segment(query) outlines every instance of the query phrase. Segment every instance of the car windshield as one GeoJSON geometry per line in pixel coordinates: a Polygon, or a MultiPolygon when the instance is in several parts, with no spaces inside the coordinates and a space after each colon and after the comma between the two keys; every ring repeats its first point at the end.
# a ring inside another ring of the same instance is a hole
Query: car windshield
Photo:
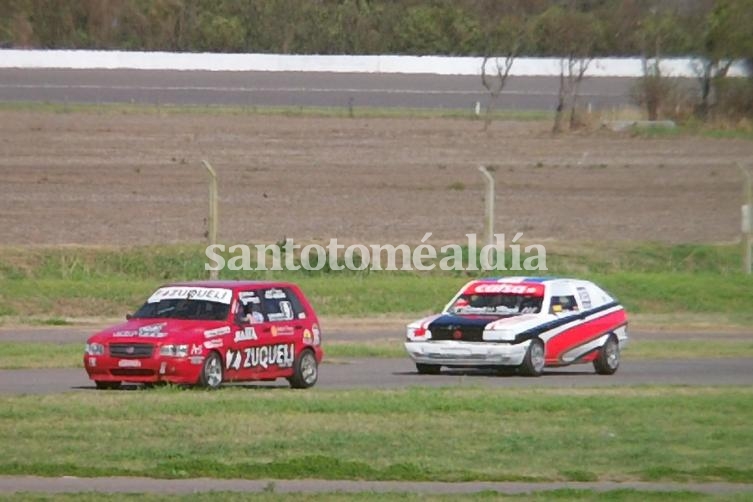
{"type": "Polygon", "coordinates": [[[448,310],[448,313],[455,314],[505,315],[514,315],[530,313],[539,313],[542,307],[543,297],[539,296],[515,294],[463,294],[458,298],[448,310]]]}
{"type": "Polygon", "coordinates": [[[156,302],[147,302],[131,317],[136,318],[163,318],[189,320],[223,320],[227,319],[229,310],[229,304],[222,303],[206,300],[184,299],[166,299],[156,302]]]}

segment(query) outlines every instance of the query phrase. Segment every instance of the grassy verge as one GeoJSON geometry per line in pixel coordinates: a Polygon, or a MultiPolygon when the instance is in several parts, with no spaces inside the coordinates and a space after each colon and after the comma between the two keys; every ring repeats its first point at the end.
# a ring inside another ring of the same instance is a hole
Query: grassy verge
{"type": "Polygon", "coordinates": [[[642,387],[622,389],[437,389],[324,391],[294,391],[232,388],[217,392],[184,391],[168,388],[150,392],[83,392],[61,395],[0,397],[0,444],[4,444],[0,475],[78,476],[135,475],[170,478],[206,477],[223,478],[288,479],[299,478],[397,480],[494,480],[498,481],[597,480],[652,480],[753,482],[753,472],[748,461],[753,457],[753,389],[745,387],[712,388],[642,387]]]}
{"type": "Polygon", "coordinates": [[[635,136],[650,138],[682,138],[691,135],[702,136],[717,139],[738,139],[753,140],[753,128],[746,126],[741,127],[731,124],[708,124],[701,122],[691,121],[689,123],[675,127],[664,127],[660,126],[648,127],[634,127],[630,132],[635,136]]]}
{"type": "MultiPolygon", "coordinates": [[[[634,343],[622,354],[625,360],[657,359],[732,358],[753,358],[753,339],[715,339],[708,340],[653,340],[634,343]]],[[[79,343],[11,342],[0,342],[0,369],[82,368],[83,345],[79,343]]],[[[396,339],[358,342],[328,342],[324,345],[326,354],[325,363],[348,358],[403,358],[407,357],[401,341],[396,339]]]]}
{"type": "MultiPolygon", "coordinates": [[[[152,289],[165,282],[206,277],[204,247],[184,245],[123,248],[66,247],[62,248],[0,248],[0,318],[47,319],[55,323],[78,317],[119,317],[138,306],[152,289]]],[[[739,246],[730,245],[588,244],[570,246],[552,244],[547,247],[548,274],[583,277],[600,283],[618,297],[633,314],[708,314],[721,315],[738,324],[753,323],[753,278],[739,272],[739,246]]],[[[384,314],[422,314],[438,310],[461,285],[473,277],[488,276],[490,272],[342,272],[275,271],[225,272],[222,277],[232,279],[282,279],[298,282],[308,294],[322,316],[370,316],[384,314]]],[[[506,271],[499,274],[513,275],[522,273],[506,271]]]]}
{"type": "Polygon", "coordinates": [[[21,493],[2,498],[9,501],[23,501],[27,500],[42,501],[52,500],[94,502],[102,500],[115,502],[128,501],[194,501],[223,502],[246,501],[251,497],[255,500],[272,502],[281,500],[312,501],[427,501],[439,501],[443,502],[462,501],[506,500],[545,501],[554,500],[566,502],[570,501],[621,502],[667,501],[746,500],[740,495],[729,494],[712,496],[688,491],[671,492],[639,491],[629,489],[598,492],[592,490],[572,489],[553,490],[511,495],[490,491],[485,491],[473,494],[436,495],[393,492],[366,492],[346,493],[342,492],[306,493],[274,493],[276,485],[270,484],[267,492],[253,494],[225,492],[197,493],[186,495],[175,495],[140,493],[118,494],[84,493],[56,494],[32,493],[21,493]]]}
{"type": "MultiPolygon", "coordinates": [[[[77,113],[116,115],[144,114],[151,115],[241,115],[346,118],[444,118],[481,120],[485,118],[476,116],[471,107],[464,109],[432,108],[410,108],[364,107],[356,106],[351,109],[344,107],[263,106],[187,105],[123,103],[65,103],[43,102],[0,102],[0,111],[25,111],[62,114],[77,113]]],[[[552,120],[553,112],[542,110],[511,110],[496,110],[492,115],[493,120],[526,121],[552,120]]]]}

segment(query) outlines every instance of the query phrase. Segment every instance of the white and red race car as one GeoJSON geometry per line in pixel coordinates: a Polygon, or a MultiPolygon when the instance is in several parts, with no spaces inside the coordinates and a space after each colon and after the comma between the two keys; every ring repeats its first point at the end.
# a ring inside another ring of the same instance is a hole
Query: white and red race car
{"type": "Polygon", "coordinates": [[[537,277],[507,277],[474,280],[463,286],[441,313],[410,323],[407,327],[406,350],[415,363],[419,373],[436,374],[444,367],[468,367],[517,368],[523,375],[540,376],[545,368],[592,362],[597,373],[610,375],[617,371],[620,361],[620,352],[628,342],[626,313],[622,305],[602,289],[589,281],[563,278],[537,277]]]}

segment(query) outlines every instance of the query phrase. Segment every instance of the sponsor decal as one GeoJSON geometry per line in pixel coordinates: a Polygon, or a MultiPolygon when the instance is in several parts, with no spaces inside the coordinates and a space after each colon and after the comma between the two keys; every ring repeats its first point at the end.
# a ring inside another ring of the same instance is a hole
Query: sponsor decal
{"type": "Polygon", "coordinates": [[[291,336],[295,334],[295,329],[291,326],[271,326],[271,333],[273,337],[282,336],[291,336]]]}
{"type": "Polygon", "coordinates": [[[287,297],[284,291],[280,289],[273,288],[266,291],[265,292],[264,297],[267,299],[286,299],[287,297]]]}
{"type": "Polygon", "coordinates": [[[195,365],[199,365],[203,363],[204,359],[204,357],[202,356],[194,356],[189,358],[190,363],[195,365]]]}
{"type": "Polygon", "coordinates": [[[235,332],[234,342],[248,341],[253,340],[257,340],[258,338],[253,327],[246,327],[242,330],[239,330],[235,332]]]}
{"type": "Polygon", "coordinates": [[[576,287],[577,291],[581,301],[581,303],[584,309],[592,309],[592,304],[589,293],[586,288],[582,287],[576,287]]]}
{"type": "Polygon", "coordinates": [[[89,357],[88,360],[88,365],[91,367],[96,367],[96,358],[94,357],[89,357]]]}
{"type": "Polygon", "coordinates": [[[223,336],[227,334],[231,333],[231,329],[228,325],[223,327],[221,327],[209,330],[204,331],[204,338],[210,338],[219,336],[223,336]]]}
{"type": "Polygon", "coordinates": [[[527,284],[505,283],[478,283],[472,285],[466,289],[465,294],[520,294],[535,295],[539,296],[543,295],[544,290],[544,286],[540,284],[527,284]]]}
{"type": "Polygon", "coordinates": [[[140,327],[138,331],[138,337],[155,338],[162,338],[167,336],[167,333],[165,333],[161,330],[166,326],[166,323],[158,323],[160,324],[149,325],[140,327]]]}
{"type": "Polygon", "coordinates": [[[215,339],[204,342],[204,347],[207,349],[218,349],[222,347],[223,345],[223,340],[221,339],[215,339]]]}
{"type": "Polygon", "coordinates": [[[166,287],[159,289],[152,294],[147,301],[149,303],[156,303],[163,300],[182,299],[211,301],[226,304],[230,304],[232,297],[232,293],[231,289],[219,288],[193,287],[166,287]]]}
{"type": "Polygon", "coordinates": [[[192,356],[201,355],[203,351],[201,345],[193,344],[192,344],[191,348],[190,353],[192,356]]]}
{"type": "Polygon", "coordinates": [[[314,338],[312,333],[309,329],[305,329],[303,333],[303,343],[308,344],[310,345],[314,343],[314,338]]]}
{"type": "Polygon", "coordinates": [[[113,333],[114,338],[115,337],[134,337],[138,336],[139,332],[136,330],[120,330],[122,331],[117,331],[113,333]]]}
{"type": "Polygon", "coordinates": [[[314,324],[312,328],[313,335],[314,339],[313,344],[317,346],[321,344],[321,334],[320,329],[318,326],[318,324],[314,324]]]}
{"type": "Polygon", "coordinates": [[[268,317],[270,321],[284,321],[293,320],[294,316],[291,302],[287,301],[280,301],[279,306],[280,312],[268,313],[268,317]]]}
{"type": "Polygon", "coordinates": [[[295,347],[293,343],[287,344],[266,345],[258,347],[247,348],[240,351],[228,350],[226,356],[226,369],[231,370],[235,370],[255,368],[261,368],[266,369],[271,366],[276,366],[280,368],[287,368],[292,367],[295,355],[295,347]]]}
{"type": "Polygon", "coordinates": [[[159,372],[160,375],[164,375],[166,371],[166,362],[162,362],[160,365],[159,372]]]}
{"type": "Polygon", "coordinates": [[[249,303],[259,304],[261,299],[257,296],[255,292],[251,291],[252,292],[239,292],[239,299],[241,303],[245,305],[249,303]]]}
{"type": "Polygon", "coordinates": [[[124,359],[118,361],[118,366],[122,368],[137,368],[141,367],[141,361],[137,359],[124,359]]]}

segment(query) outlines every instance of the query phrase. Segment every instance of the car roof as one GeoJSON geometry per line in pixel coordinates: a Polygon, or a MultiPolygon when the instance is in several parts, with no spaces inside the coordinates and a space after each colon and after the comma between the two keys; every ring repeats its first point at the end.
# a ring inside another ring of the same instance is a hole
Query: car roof
{"type": "Polygon", "coordinates": [[[271,287],[291,287],[292,283],[281,281],[269,281],[247,280],[204,280],[200,281],[192,281],[174,282],[163,285],[162,287],[195,287],[235,289],[271,287]]]}
{"type": "Polygon", "coordinates": [[[499,277],[489,277],[478,279],[471,282],[482,283],[517,283],[546,284],[550,285],[559,283],[563,285],[568,283],[573,285],[588,284],[594,284],[586,280],[572,278],[551,276],[501,276],[499,277]]]}

